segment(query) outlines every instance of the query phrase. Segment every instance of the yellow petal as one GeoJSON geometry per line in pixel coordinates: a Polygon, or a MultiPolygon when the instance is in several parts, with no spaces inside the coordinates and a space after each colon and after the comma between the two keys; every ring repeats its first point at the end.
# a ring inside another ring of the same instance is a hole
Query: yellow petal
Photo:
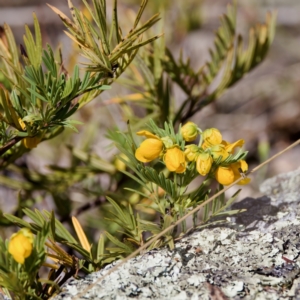
{"type": "MultiPolygon", "coordinates": [[[[236,180],[242,177],[240,173],[240,168],[243,172],[247,172],[248,170],[248,165],[246,161],[242,160],[232,164],[231,166],[235,176],[234,180],[236,180]]],[[[250,183],[251,179],[249,178],[245,178],[243,179],[242,179],[236,184],[241,185],[245,185],[249,183],[250,183]]]]}
{"type": "Polygon", "coordinates": [[[239,161],[240,165],[240,169],[241,168],[243,172],[247,172],[248,170],[248,165],[246,161],[245,160],[241,160],[239,161]]]}
{"type": "Polygon", "coordinates": [[[230,145],[230,143],[224,140],[222,140],[221,144],[225,147],[229,145],[230,145]]]}
{"type": "Polygon", "coordinates": [[[201,146],[202,148],[202,149],[206,150],[206,149],[211,147],[210,143],[209,145],[206,141],[204,141],[201,146]]]}
{"type": "Polygon", "coordinates": [[[164,157],[164,161],[169,171],[179,173],[183,173],[186,169],[186,164],[184,152],[179,149],[178,147],[173,147],[175,148],[171,148],[167,149],[166,153],[164,157]]]}
{"type": "Polygon", "coordinates": [[[222,141],[222,144],[226,144],[225,146],[225,150],[229,153],[233,153],[235,149],[235,148],[240,147],[242,147],[244,144],[244,140],[242,139],[239,140],[231,144],[225,141],[222,141]],[[226,143],[223,143],[224,142],[226,143]]]}
{"type": "Polygon", "coordinates": [[[26,130],[26,125],[21,118],[18,118],[18,121],[22,129],[22,130],[26,130]]]}
{"type": "Polygon", "coordinates": [[[241,180],[236,184],[240,185],[246,185],[250,183],[251,181],[251,179],[247,177],[241,180]]]}
{"type": "Polygon", "coordinates": [[[156,139],[160,139],[159,137],[150,132],[146,130],[143,130],[136,133],[136,134],[140,136],[144,136],[148,138],[156,139]]]}
{"type": "Polygon", "coordinates": [[[229,185],[233,182],[235,177],[232,168],[228,167],[218,167],[215,174],[215,177],[218,182],[223,185],[229,185]]]}
{"type": "Polygon", "coordinates": [[[39,143],[41,142],[41,138],[36,136],[34,137],[27,137],[23,139],[23,143],[25,147],[29,149],[36,148],[39,143]]]}
{"type": "Polygon", "coordinates": [[[181,163],[175,171],[177,173],[184,173],[186,169],[186,162],[182,163],[181,163]]]}
{"type": "Polygon", "coordinates": [[[161,152],[163,148],[163,144],[162,140],[149,138],[142,142],[139,148],[136,150],[135,155],[136,159],[142,162],[146,163],[151,161],[159,157],[161,152]]]}

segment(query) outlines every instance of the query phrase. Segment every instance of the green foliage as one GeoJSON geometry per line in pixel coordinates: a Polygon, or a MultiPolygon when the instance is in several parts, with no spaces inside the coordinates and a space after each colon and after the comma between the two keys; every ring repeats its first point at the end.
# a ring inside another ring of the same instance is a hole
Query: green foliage
{"type": "MultiPolygon", "coordinates": [[[[18,50],[11,28],[6,23],[0,31],[0,155],[0,167],[3,171],[0,175],[0,185],[19,191],[17,208],[11,214],[0,212],[0,226],[15,225],[29,229],[36,235],[32,252],[23,265],[17,263],[8,252],[9,241],[0,240],[0,285],[5,293],[18,299],[46,299],[58,293],[60,287],[68,278],[80,276],[100,269],[117,259],[124,258],[177,221],[181,223],[153,242],[147,249],[168,245],[172,250],[176,239],[188,232],[187,223],[179,220],[221,189],[222,184],[215,192],[210,183],[217,178],[216,172],[221,168],[228,169],[244,160],[247,155],[246,151],[229,151],[215,157],[213,145],[204,146],[202,129],[196,129],[200,139],[194,159],[188,160],[185,152],[191,144],[183,136],[181,126],[197,112],[220,97],[220,95],[263,61],[274,37],[275,14],[268,14],[266,23],[252,28],[249,33],[248,46],[244,48],[244,38],[236,33],[236,4],[228,5],[227,12],[221,18],[221,24],[215,35],[214,48],[209,50],[210,60],[196,70],[192,62],[184,57],[183,51],[177,60],[163,38],[149,32],[160,19],[157,13],[141,24],[148,0],[142,0],[128,32],[120,25],[125,17],[118,13],[117,1],[113,1],[111,17],[107,14],[106,0],[82,1],[82,8],[75,7],[69,0],[70,18],[53,6],[49,5],[67,28],[66,34],[76,46],[84,61],[80,66],[75,64],[71,74],[64,64],[61,49],[55,50],[49,45],[43,46],[40,26],[37,17],[33,14],[34,32],[25,26],[24,44],[18,50]],[[107,135],[121,154],[110,161],[90,152],[95,129],[86,129],[89,125],[70,119],[74,114],[112,85],[117,79],[135,92],[129,95],[111,99],[111,103],[119,104],[125,119],[129,119],[128,132],[124,133],[117,129],[110,129],[107,135]],[[65,166],[49,165],[47,173],[29,168],[25,161],[20,163],[16,160],[43,141],[65,136],[63,132],[66,127],[78,133],[78,128],[85,130],[86,141],[79,146],[67,145],[69,165],[65,166]],[[142,144],[133,131],[142,129],[149,131],[154,143],[161,144],[161,151],[149,159],[139,159],[137,153],[142,144]],[[200,154],[209,155],[211,166],[205,175],[201,174],[197,158],[200,154]],[[173,91],[176,85],[182,90],[186,98],[178,108],[174,105],[173,91]],[[54,211],[34,209],[35,204],[43,205],[45,199],[50,199],[54,211]],[[85,196],[88,201],[79,205],[73,201],[74,192],[85,196]],[[88,209],[91,214],[83,227],[77,218],[88,209]],[[46,278],[40,278],[40,269],[43,265],[49,271],[46,278]],[[138,106],[142,116],[138,117],[130,104],[138,106]],[[99,239],[93,238],[93,228],[101,231],[99,239]],[[172,170],[174,161],[180,161],[176,168],[172,170]],[[199,173],[205,177],[199,180],[199,173]]],[[[218,218],[238,213],[230,210],[230,206],[236,197],[237,193],[228,200],[222,195],[205,205],[201,213],[193,216],[193,228],[201,228],[211,222],[218,222],[218,218]]],[[[225,148],[219,141],[216,145],[225,148]]]]}
{"type": "MultiPolygon", "coordinates": [[[[65,33],[80,47],[80,54],[90,61],[86,63],[86,70],[97,73],[107,79],[108,84],[112,83],[114,79],[120,76],[132,61],[140,48],[157,39],[160,36],[154,36],[142,42],[142,35],[159,20],[158,13],[145,22],[142,26],[138,27],[139,22],[147,4],[148,0],[143,0],[139,10],[136,15],[133,26],[127,35],[123,36],[118,23],[118,18],[117,1],[114,1],[112,12],[113,21],[109,29],[108,27],[106,5],[106,1],[92,1],[93,6],[89,5],[87,1],[82,0],[89,13],[89,17],[94,21],[95,27],[92,23],[78,8],[74,7],[71,0],[67,0],[72,16],[72,20],[56,8],[50,5],[52,9],[61,19],[69,31],[65,33]]],[[[80,106],[84,105],[89,102],[93,98],[82,98],[79,102],[80,106]]],[[[93,93],[93,97],[100,93],[93,93]]]]}
{"type": "Polygon", "coordinates": [[[83,1],[95,22],[96,28],[69,0],[69,5],[73,18],[73,22],[57,9],[51,6],[71,32],[70,37],[78,43],[82,55],[89,59],[84,76],[80,78],[79,69],[76,65],[72,76],[68,73],[61,60],[57,61],[52,49],[48,44],[46,49],[42,50],[42,41],[39,23],[34,14],[35,41],[29,27],[26,25],[24,40],[25,47],[21,45],[21,55],[23,59],[24,65],[19,62],[19,56],[13,35],[8,25],[5,26],[0,45],[0,54],[4,67],[2,71],[10,83],[12,88],[8,90],[1,88],[0,95],[0,117],[3,123],[2,131],[0,133],[0,152],[2,156],[2,167],[6,166],[24,153],[30,146],[26,146],[26,137],[37,137],[40,141],[55,137],[63,128],[70,128],[76,131],[74,124],[79,123],[69,119],[81,106],[87,103],[109,87],[114,80],[122,74],[135,56],[139,48],[153,41],[157,36],[142,42],[141,35],[158,21],[158,15],[154,16],[143,25],[138,27],[139,22],[148,1],[143,1],[131,31],[126,37],[121,37],[117,19],[117,7],[113,7],[114,21],[111,26],[109,40],[106,22],[106,6],[105,1],[93,1],[94,10],[84,1],[83,1]],[[12,148],[12,154],[4,155],[12,148]],[[25,138],[24,144],[18,142],[25,138]]]}
{"type": "MultiPolygon", "coordinates": [[[[150,52],[143,51],[137,63],[138,64],[132,75],[126,82],[132,89],[137,89],[140,91],[141,97],[147,104],[149,118],[158,119],[161,125],[166,121],[172,120],[174,124],[184,123],[188,120],[195,114],[221,96],[224,91],[236,83],[246,74],[252,70],[263,61],[273,40],[275,29],[276,13],[267,13],[265,24],[258,24],[249,31],[248,45],[246,49],[244,47],[244,38],[240,35],[236,35],[236,4],[227,6],[227,13],[220,18],[221,25],[215,34],[214,49],[209,50],[210,56],[210,60],[196,70],[193,66],[193,62],[188,59],[184,60],[182,50],[178,59],[174,57],[171,50],[164,46],[165,41],[161,39],[156,42],[150,52]],[[186,96],[186,98],[177,110],[173,109],[173,97],[172,92],[175,85],[179,87],[186,96]],[[136,75],[138,71],[140,79],[138,89],[136,84],[136,75]]],[[[131,99],[127,95],[124,100],[131,99]]],[[[122,103],[122,97],[118,101],[122,103]]]]}

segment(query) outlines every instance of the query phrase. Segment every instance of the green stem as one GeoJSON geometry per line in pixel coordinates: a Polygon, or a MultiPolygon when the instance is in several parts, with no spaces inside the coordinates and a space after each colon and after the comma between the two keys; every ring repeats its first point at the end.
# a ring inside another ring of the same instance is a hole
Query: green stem
{"type": "Polygon", "coordinates": [[[177,173],[174,173],[174,177],[175,189],[175,194],[177,199],[178,197],[177,191],[178,193],[177,184],[178,184],[177,181],[177,173]]]}
{"type": "Polygon", "coordinates": [[[203,140],[202,130],[199,128],[198,129],[200,137],[199,144],[198,142],[198,147],[201,147],[203,140]]]}

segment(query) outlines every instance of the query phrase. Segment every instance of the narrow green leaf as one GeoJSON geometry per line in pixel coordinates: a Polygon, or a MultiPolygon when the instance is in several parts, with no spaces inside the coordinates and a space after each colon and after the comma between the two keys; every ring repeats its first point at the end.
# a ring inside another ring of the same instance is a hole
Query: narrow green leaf
{"type": "Polygon", "coordinates": [[[129,246],[124,243],[121,242],[116,238],[107,232],[105,232],[105,234],[110,241],[123,250],[127,253],[131,253],[132,251],[132,250],[129,246]]]}
{"type": "MultiPolygon", "coordinates": [[[[60,239],[61,241],[65,241],[69,242],[73,244],[78,244],[76,240],[71,234],[59,220],[55,219],[55,222],[56,234],[60,239]]],[[[49,219],[51,218],[51,213],[45,210],[43,210],[43,214],[49,219]]]]}
{"type": "Polygon", "coordinates": [[[27,228],[32,229],[31,225],[27,222],[19,218],[9,214],[4,213],[3,216],[10,221],[15,224],[19,225],[19,226],[27,228]]]}
{"type": "Polygon", "coordinates": [[[100,235],[97,246],[97,251],[96,258],[98,259],[102,257],[103,257],[104,253],[104,245],[105,239],[104,241],[104,236],[105,235],[101,234],[100,235]]]}
{"type": "Polygon", "coordinates": [[[138,12],[134,23],[133,28],[136,28],[140,20],[143,13],[148,2],[148,0],[143,0],[141,4],[138,12]]]}
{"type": "Polygon", "coordinates": [[[89,262],[91,262],[92,261],[90,257],[90,253],[86,250],[83,248],[82,247],[82,246],[77,243],[72,243],[68,241],[63,241],[63,243],[69,246],[82,255],[84,259],[88,261],[89,262]]]}
{"type": "Polygon", "coordinates": [[[27,89],[31,94],[35,96],[39,99],[45,102],[49,102],[48,99],[47,99],[41,95],[31,88],[27,88],[27,89]]]}
{"type": "Polygon", "coordinates": [[[116,216],[118,216],[118,218],[125,221],[126,217],[127,217],[126,215],[121,208],[114,200],[107,196],[106,198],[114,208],[115,209],[117,213],[116,216]]]}

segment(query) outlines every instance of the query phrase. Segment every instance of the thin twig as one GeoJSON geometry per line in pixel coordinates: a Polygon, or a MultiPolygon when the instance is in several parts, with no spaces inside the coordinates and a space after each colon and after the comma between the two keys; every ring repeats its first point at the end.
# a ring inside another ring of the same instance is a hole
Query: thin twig
{"type": "Polygon", "coordinates": [[[17,136],[13,138],[7,143],[2,147],[0,149],[0,156],[1,156],[7,151],[11,148],[17,143],[25,137],[23,137],[17,136]]]}
{"type": "Polygon", "coordinates": [[[267,164],[271,161],[278,157],[287,151],[293,148],[297,145],[300,144],[300,139],[298,139],[298,140],[283,150],[273,156],[265,161],[266,162],[261,163],[261,164],[254,168],[249,172],[246,174],[250,174],[255,172],[259,169],[266,165],[267,164]]]}

